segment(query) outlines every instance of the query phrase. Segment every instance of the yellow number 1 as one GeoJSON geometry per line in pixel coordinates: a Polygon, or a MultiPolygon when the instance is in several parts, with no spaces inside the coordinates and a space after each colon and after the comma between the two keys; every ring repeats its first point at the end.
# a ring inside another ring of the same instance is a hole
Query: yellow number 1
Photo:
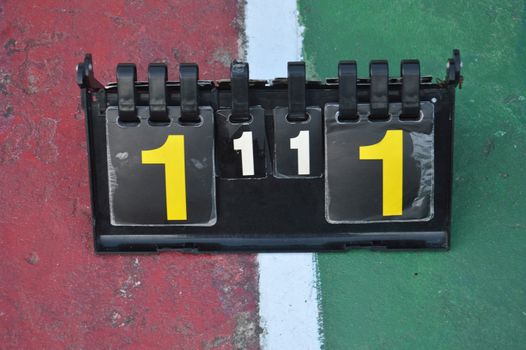
{"type": "Polygon", "coordinates": [[[360,147],[360,160],[382,160],[383,206],[383,216],[391,216],[402,215],[403,177],[403,130],[388,130],[381,141],[373,145],[360,147]]]}
{"type": "Polygon", "coordinates": [[[142,164],[164,164],[165,168],[166,202],[167,214],[167,220],[187,220],[186,195],[185,172],[184,135],[169,135],[165,143],[160,147],[156,149],[142,151],[142,164]]]}

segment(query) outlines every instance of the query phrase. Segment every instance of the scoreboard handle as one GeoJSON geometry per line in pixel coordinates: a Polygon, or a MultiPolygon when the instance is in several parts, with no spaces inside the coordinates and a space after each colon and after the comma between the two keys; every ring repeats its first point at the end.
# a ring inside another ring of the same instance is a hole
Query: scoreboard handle
{"type": "Polygon", "coordinates": [[[126,123],[138,123],[139,121],[137,114],[136,104],[137,96],[135,85],[137,78],[136,64],[124,63],[122,64],[118,64],[116,72],[117,82],[118,104],[118,108],[119,122],[126,123]]]}
{"type": "Polygon", "coordinates": [[[231,121],[236,122],[247,122],[250,120],[249,101],[248,95],[249,89],[249,65],[245,62],[234,61],[231,65],[231,80],[232,100],[231,121]]]}
{"type": "Polygon", "coordinates": [[[307,120],[307,116],[305,111],[306,105],[305,89],[306,79],[306,71],[304,62],[288,62],[288,111],[287,120],[296,122],[307,120]]]}
{"type": "Polygon", "coordinates": [[[200,121],[198,105],[198,80],[199,72],[197,64],[190,63],[192,64],[181,64],[179,70],[180,76],[181,116],[180,118],[182,122],[189,123],[197,123],[200,121]]]}
{"type": "Polygon", "coordinates": [[[149,103],[150,118],[150,122],[157,123],[169,123],[170,121],[167,108],[167,89],[166,85],[168,77],[167,76],[167,66],[163,63],[151,63],[148,68],[149,103]]]}
{"type": "Polygon", "coordinates": [[[357,66],[356,61],[340,61],[338,66],[339,96],[338,94],[339,106],[339,120],[346,121],[356,120],[358,118],[357,109],[357,66]]]}

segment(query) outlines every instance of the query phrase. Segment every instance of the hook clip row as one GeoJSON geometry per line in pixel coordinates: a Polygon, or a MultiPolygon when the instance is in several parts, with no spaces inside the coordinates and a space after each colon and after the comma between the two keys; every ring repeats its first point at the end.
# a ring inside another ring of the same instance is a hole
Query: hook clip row
{"type": "MultiPolygon", "coordinates": [[[[384,60],[374,60],[369,63],[369,80],[358,79],[356,61],[340,61],[338,65],[338,84],[339,119],[345,121],[358,120],[358,85],[367,84],[369,89],[370,119],[375,120],[384,120],[389,117],[390,83],[400,84],[401,118],[418,118],[420,114],[420,90],[421,78],[419,61],[414,59],[400,61],[400,79],[390,79],[388,62],[384,60]]],[[[126,123],[138,123],[137,108],[138,97],[137,88],[137,72],[135,64],[124,63],[117,65],[117,86],[119,121],[126,123]]],[[[250,97],[249,64],[244,62],[234,61],[231,65],[230,83],[232,107],[230,119],[234,122],[246,122],[250,120],[250,97]]],[[[167,67],[164,63],[151,63],[148,68],[148,82],[150,121],[156,123],[170,123],[168,114],[167,67]]],[[[287,94],[288,98],[288,121],[293,122],[301,122],[307,120],[306,106],[307,88],[310,83],[306,80],[305,62],[288,62],[287,94]]],[[[189,123],[199,122],[199,70],[197,64],[181,64],[179,69],[181,121],[189,123]]],[[[101,85],[93,77],[91,57],[86,56],[86,61],[77,67],[77,82],[82,87],[101,89],[101,85]]],[[[448,60],[446,82],[453,86],[461,85],[463,78],[460,73],[461,64],[459,50],[453,50],[453,57],[448,60]]]]}
{"type": "MultiPolygon", "coordinates": [[[[137,76],[137,72],[135,64],[127,63],[117,65],[117,81],[118,103],[119,121],[126,123],[138,123],[139,119],[137,115],[137,93],[136,88],[137,76]]],[[[167,65],[160,63],[151,63],[148,68],[148,78],[150,121],[156,123],[169,123],[170,121],[168,114],[167,103],[167,65]]],[[[192,63],[190,64],[181,64],[179,69],[180,75],[181,117],[181,121],[186,123],[199,122],[198,89],[198,78],[199,74],[197,65],[192,63]]]]}

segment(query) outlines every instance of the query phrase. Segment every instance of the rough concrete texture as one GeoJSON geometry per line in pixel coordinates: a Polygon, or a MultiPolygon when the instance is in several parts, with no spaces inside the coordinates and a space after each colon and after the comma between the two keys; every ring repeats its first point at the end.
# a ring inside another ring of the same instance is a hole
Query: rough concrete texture
{"type": "Polygon", "coordinates": [[[235,0],[209,1],[136,1],[101,1],[1,1],[0,7],[0,247],[0,347],[22,349],[45,348],[100,349],[119,348],[209,349],[258,348],[258,339],[256,263],[253,255],[193,255],[172,253],[139,256],[97,255],[93,253],[84,118],[79,106],[79,90],[75,83],[75,66],[87,51],[93,54],[96,77],[103,83],[113,81],[116,64],[120,62],[135,62],[138,67],[138,78],[145,80],[148,63],[161,61],[169,63],[169,77],[176,78],[178,62],[198,62],[202,78],[213,79],[228,77],[227,63],[238,55],[237,4],[235,0]]]}
{"type": "Polygon", "coordinates": [[[451,250],[447,252],[374,253],[366,251],[343,254],[319,254],[319,265],[322,290],[325,347],[331,349],[522,349],[526,341],[526,184],[525,180],[526,160],[526,3],[522,0],[497,1],[493,0],[402,1],[333,1],[329,4],[311,0],[300,0],[300,11],[306,28],[304,44],[305,56],[320,78],[336,75],[337,60],[356,59],[360,76],[367,76],[369,59],[389,59],[391,75],[399,75],[399,61],[404,58],[420,58],[423,74],[444,78],[445,63],[454,47],[461,50],[465,80],[456,100],[451,250]]]}

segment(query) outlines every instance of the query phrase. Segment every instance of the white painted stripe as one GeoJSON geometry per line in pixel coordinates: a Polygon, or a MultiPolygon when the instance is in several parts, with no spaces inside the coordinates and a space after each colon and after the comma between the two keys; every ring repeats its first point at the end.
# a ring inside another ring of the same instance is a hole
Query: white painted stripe
{"type": "Polygon", "coordinates": [[[250,67],[250,78],[255,79],[270,79],[287,76],[287,62],[300,60],[302,56],[303,28],[298,21],[298,12],[295,0],[248,0],[245,9],[245,23],[247,43],[247,57],[250,67]]]}
{"type": "MultiPolygon", "coordinates": [[[[317,285],[316,258],[315,254],[282,253],[278,254],[258,254],[259,272],[259,303],[260,325],[263,330],[260,340],[261,348],[266,349],[320,349],[322,344],[320,327],[319,299],[317,285]]],[[[245,23],[247,43],[247,57],[250,67],[250,77],[254,79],[272,79],[276,77],[287,77],[287,62],[300,60],[302,56],[302,37],[303,29],[298,21],[296,0],[249,0],[245,8],[245,23]]]]}
{"type": "Polygon", "coordinates": [[[260,340],[261,349],[299,349],[303,350],[320,349],[321,345],[316,266],[315,255],[310,253],[266,253],[258,255],[259,271],[259,303],[260,325],[263,330],[260,340]]]}

